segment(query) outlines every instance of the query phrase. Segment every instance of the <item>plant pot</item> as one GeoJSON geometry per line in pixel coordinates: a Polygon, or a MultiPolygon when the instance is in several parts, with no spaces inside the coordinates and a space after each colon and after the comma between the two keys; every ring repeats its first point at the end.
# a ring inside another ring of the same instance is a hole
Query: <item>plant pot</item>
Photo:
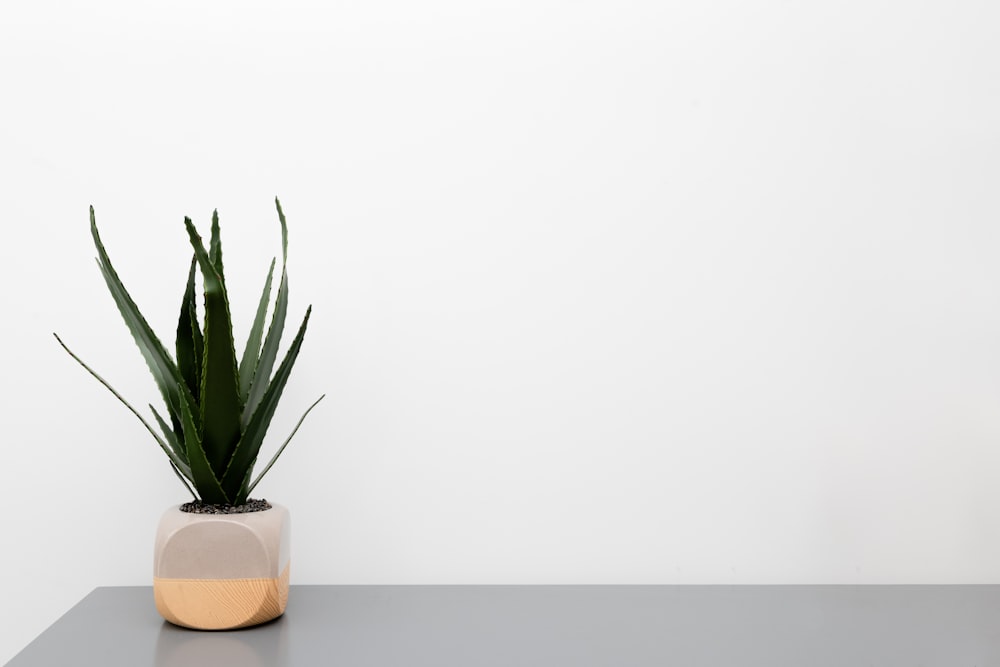
{"type": "Polygon", "coordinates": [[[273,504],[269,510],[239,514],[202,514],[182,512],[179,505],[169,508],[161,518],[156,537],[154,559],[154,596],[157,610],[167,621],[183,627],[206,630],[222,630],[248,627],[269,621],[285,613],[289,587],[289,553],[290,523],[288,509],[273,504]]]}

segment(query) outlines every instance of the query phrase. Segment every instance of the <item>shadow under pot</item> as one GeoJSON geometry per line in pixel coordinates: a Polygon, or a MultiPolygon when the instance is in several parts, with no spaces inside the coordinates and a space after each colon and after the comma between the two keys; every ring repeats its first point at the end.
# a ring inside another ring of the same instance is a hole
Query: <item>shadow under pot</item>
{"type": "Polygon", "coordinates": [[[225,630],[254,626],[281,616],[286,609],[289,589],[289,557],[290,523],[288,509],[274,504],[267,510],[232,514],[201,514],[181,511],[180,505],[169,508],[160,519],[156,537],[154,557],[154,596],[157,609],[165,620],[183,627],[205,630],[225,630]]]}

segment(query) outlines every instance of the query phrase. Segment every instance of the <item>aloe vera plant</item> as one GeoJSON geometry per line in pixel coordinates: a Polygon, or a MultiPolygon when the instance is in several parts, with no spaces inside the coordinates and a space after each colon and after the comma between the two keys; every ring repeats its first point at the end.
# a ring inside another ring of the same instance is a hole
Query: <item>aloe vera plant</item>
{"type": "Polygon", "coordinates": [[[286,316],[288,299],[287,256],[287,225],[279,200],[275,200],[282,233],[282,271],[269,328],[264,336],[264,326],[270,300],[275,260],[270,267],[244,351],[237,363],[223,259],[218,212],[213,214],[208,248],[189,217],[183,220],[194,251],[181,304],[176,334],[175,359],[164,347],[121,282],[99,236],[93,206],[90,210],[91,231],[98,255],[97,262],[109,290],[163,397],[167,419],[150,404],[159,432],[106,381],[77,356],[54,334],[61,346],[140,420],[168,457],[171,467],[195,498],[206,504],[242,505],[287,446],[307,416],[323,397],[311,404],[263,470],[251,482],[251,476],[266,433],[303,342],[311,311],[310,306],[281,363],[274,369],[286,316]],[[199,321],[196,305],[196,273],[200,269],[204,293],[204,323],[199,321]]]}

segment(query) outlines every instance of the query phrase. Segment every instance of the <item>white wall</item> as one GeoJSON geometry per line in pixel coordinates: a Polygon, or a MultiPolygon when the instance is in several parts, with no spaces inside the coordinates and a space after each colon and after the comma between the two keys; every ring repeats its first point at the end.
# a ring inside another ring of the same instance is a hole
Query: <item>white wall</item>
{"type": "Polygon", "coordinates": [[[156,391],[92,261],[86,207],[93,202],[110,254],[153,326],[170,338],[189,257],[181,220],[186,213],[205,227],[213,207],[220,208],[238,341],[245,335],[268,262],[281,246],[271,197],[282,197],[290,222],[291,328],[311,302],[315,316],[269,443],[274,448],[312,398],[328,393],[260,491],[294,511],[294,583],[567,582],[701,583],[1000,582],[1000,157],[1000,11],[996,3],[967,1],[727,2],[429,2],[213,3],[35,2],[0,8],[0,199],[4,220],[3,498],[12,510],[3,524],[0,660],[6,660],[94,586],[149,583],[152,533],[161,510],[185,496],[141,426],[57,347],[54,330],[136,403],[156,400],[156,391]]]}

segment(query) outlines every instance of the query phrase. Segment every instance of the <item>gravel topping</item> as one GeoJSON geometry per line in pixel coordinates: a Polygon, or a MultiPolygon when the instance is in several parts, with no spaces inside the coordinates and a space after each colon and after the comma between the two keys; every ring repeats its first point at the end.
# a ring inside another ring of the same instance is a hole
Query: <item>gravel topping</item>
{"type": "Polygon", "coordinates": [[[195,501],[186,503],[180,506],[180,511],[189,513],[204,514],[237,514],[257,512],[271,509],[272,505],[264,499],[248,499],[246,503],[238,506],[228,505],[205,504],[200,501],[195,501]]]}

